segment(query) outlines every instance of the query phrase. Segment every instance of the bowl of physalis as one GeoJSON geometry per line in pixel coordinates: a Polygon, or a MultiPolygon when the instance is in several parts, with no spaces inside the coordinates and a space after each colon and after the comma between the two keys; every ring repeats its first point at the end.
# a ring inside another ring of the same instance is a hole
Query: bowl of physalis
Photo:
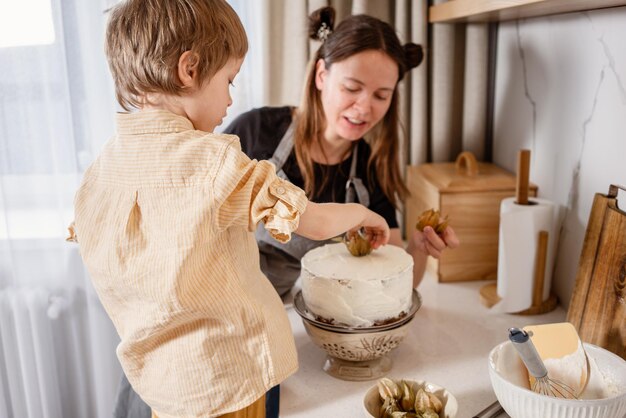
{"type": "Polygon", "coordinates": [[[366,418],[455,418],[458,412],[458,404],[456,398],[444,388],[432,383],[421,380],[416,380],[381,378],[376,385],[370,388],[364,396],[364,410],[366,418]]]}

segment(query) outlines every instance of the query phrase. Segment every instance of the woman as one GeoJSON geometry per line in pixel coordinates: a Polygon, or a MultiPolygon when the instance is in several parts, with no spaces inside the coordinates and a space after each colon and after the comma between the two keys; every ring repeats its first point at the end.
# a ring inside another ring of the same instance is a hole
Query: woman
{"type": "MultiPolygon", "coordinates": [[[[322,43],[310,65],[304,88],[302,104],[298,109],[287,107],[255,109],[238,117],[224,132],[239,135],[244,152],[251,158],[268,159],[275,163],[278,173],[305,190],[313,202],[359,202],[385,217],[392,231],[390,244],[403,246],[401,234],[396,217],[397,202],[409,194],[402,180],[399,165],[398,83],[408,70],[419,65],[423,57],[421,46],[411,43],[402,45],[392,28],[386,23],[367,15],[349,16],[334,29],[334,9],[327,7],[316,11],[309,17],[309,35],[322,43]],[[368,143],[362,138],[367,135],[368,143]]],[[[300,260],[307,251],[324,243],[295,236],[288,244],[278,244],[260,227],[257,232],[262,268],[281,296],[289,292],[300,272],[300,260]]],[[[439,237],[431,227],[422,233],[417,231],[409,238],[406,250],[414,259],[414,286],[418,285],[423,276],[428,255],[438,258],[445,247],[458,247],[458,240],[452,228],[447,228],[439,237]]]]}
{"type": "MultiPolygon", "coordinates": [[[[404,246],[396,217],[397,202],[409,195],[401,177],[399,164],[398,83],[407,71],[419,65],[423,57],[421,46],[411,43],[402,45],[391,27],[378,19],[363,15],[347,17],[334,29],[334,10],[329,7],[317,10],[309,18],[309,35],[322,43],[310,65],[301,106],[297,109],[289,107],[255,109],[238,117],[224,132],[239,135],[243,150],[252,158],[274,161],[279,174],[304,189],[311,200],[317,202],[359,202],[385,217],[391,229],[390,245],[404,246]],[[363,139],[367,134],[368,142],[363,139]]],[[[262,268],[281,296],[287,294],[300,274],[300,258],[310,249],[323,244],[293,235],[289,244],[280,244],[266,236],[262,227],[257,232],[262,268]]],[[[439,237],[431,227],[422,232],[415,231],[408,241],[407,251],[414,259],[414,287],[421,281],[428,256],[439,257],[443,250],[458,246],[458,238],[449,226],[439,237]]],[[[150,418],[150,411],[123,378],[114,416],[118,418],[150,418]]],[[[275,387],[267,399],[267,418],[278,417],[279,389],[275,387]]]]}

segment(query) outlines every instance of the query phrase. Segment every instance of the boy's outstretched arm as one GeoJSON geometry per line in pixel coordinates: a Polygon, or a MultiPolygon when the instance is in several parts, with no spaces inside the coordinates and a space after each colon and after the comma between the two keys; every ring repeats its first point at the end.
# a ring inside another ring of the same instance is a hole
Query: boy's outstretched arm
{"type": "Polygon", "coordinates": [[[390,230],[384,218],[362,205],[355,203],[342,204],[338,203],[316,203],[308,201],[305,212],[301,215],[298,228],[294,233],[315,240],[325,240],[342,234],[347,231],[363,227],[370,240],[373,247],[377,248],[388,243],[390,234],[390,230]]]}

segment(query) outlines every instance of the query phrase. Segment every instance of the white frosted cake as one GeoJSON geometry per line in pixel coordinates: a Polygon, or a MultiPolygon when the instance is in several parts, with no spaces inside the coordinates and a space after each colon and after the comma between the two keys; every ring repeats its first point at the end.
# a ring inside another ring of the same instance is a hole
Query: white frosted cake
{"type": "Polygon", "coordinates": [[[301,260],[301,277],[303,298],[308,310],[319,320],[333,324],[340,324],[355,327],[365,327],[390,323],[405,316],[411,308],[412,298],[412,277],[413,259],[402,248],[391,245],[384,246],[363,257],[352,256],[343,243],[324,245],[308,252],[301,260]]]}

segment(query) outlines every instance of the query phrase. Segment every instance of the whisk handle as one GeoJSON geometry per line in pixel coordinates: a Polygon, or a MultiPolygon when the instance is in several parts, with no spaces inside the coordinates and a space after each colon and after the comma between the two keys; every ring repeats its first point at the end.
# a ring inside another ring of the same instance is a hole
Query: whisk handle
{"type": "Polygon", "coordinates": [[[509,338],[525,364],[530,374],[534,377],[538,379],[545,377],[548,373],[544,364],[527,332],[518,328],[511,328],[509,331],[509,338]]]}

